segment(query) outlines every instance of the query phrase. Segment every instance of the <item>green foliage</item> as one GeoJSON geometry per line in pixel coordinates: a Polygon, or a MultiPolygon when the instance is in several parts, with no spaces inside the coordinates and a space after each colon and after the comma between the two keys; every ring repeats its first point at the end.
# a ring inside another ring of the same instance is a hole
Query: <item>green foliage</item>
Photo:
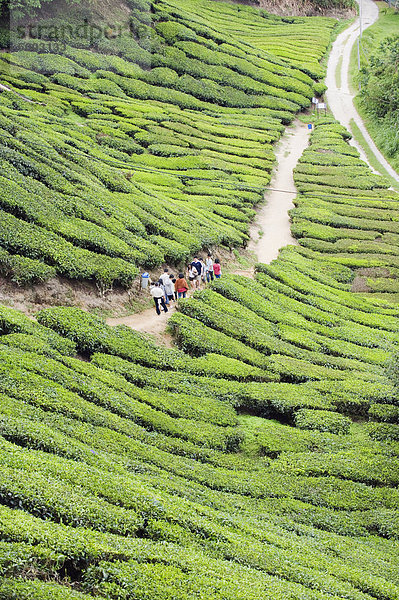
{"type": "Polygon", "coordinates": [[[2,336],[10,334],[20,334],[29,335],[38,338],[38,342],[42,341],[51,346],[54,350],[66,355],[72,355],[76,353],[76,347],[73,342],[59,335],[50,329],[42,326],[23,314],[5,306],[0,306],[0,332],[2,336]]]}
{"type": "MultiPolygon", "coordinates": [[[[295,174],[300,194],[292,213],[293,230],[301,245],[284,249],[271,265],[258,265],[254,279],[227,275],[180,304],[170,322],[182,349],[161,347],[128,327],[109,327],[102,319],[73,307],[41,310],[36,321],[3,306],[0,311],[0,598],[93,598],[283,600],[340,598],[359,600],[398,599],[398,453],[396,389],[386,378],[385,363],[398,342],[398,310],[394,305],[350,292],[357,279],[349,265],[389,264],[391,277],[397,275],[397,198],[384,181],[371,174],[350,145],[346,130],[328,118],[320,120],[295,174]]],[[[130,285],[139,265],[157,266],[166,260],[186,261],[201,248],[240,246],[248,240],[248,224],[269,180],[273,162],[272,146],[296,111],[322,86],[311,79],[323,75],[319,62],[329,43],[334,22],[326,19],[279,18],[252,6],[185,0],[152,3],[131,0],[133,36],[100,40],[90,50],[68,46],[63,57],[39,50],[4,54],[1,63],[6,82],[35,103],[7,91],[0,95],[2,261],[27,283],[56,273],[95,281],[102,290],[113,284],[130,285]]]]}
{"type": "Polygon", "coordinates": [[[27,285],[39,282],[43,282],[55,276],[56,272],[54,268],[43,263],[37,260],[33,260],[23,256],[9,254],[6,250],[0,249],[0,271],[1,275],[20,285],[27,285]]]}
{"type": "MultiPolygon", "coordinates": [[[[273,27],[301,52],[300,25],[314,41],[316,64],[325,51],[334,23],[328,20],[314,21],[287,20],[242,8],[242,14],[230,15],[227,6],[220,7],[216,15],[213,4],[206,0],[193,11],[190,5],[172,7],[161,3],[131,2],[131,36],[126,31],[114,37],[106,33],[92,42],[83,35],[73,36],[84,8],[72,7],[69,16],[41,22],[41,34],[33,46],[23,39],[14,40],[12,52],[2,54],[0,70],[11,90],[2,92],[0,109],[2,178],[0,185],[5,228],[19,232],[14,242],[3,232],[0,244],[13,258],[3,255],[3,273],[21,284],[43,281],[55,273],[70,278],[94,280],[102,294],[113,285],[129,286],[137,273],[136,264],[150,269],[166,261],[178,264],[200,249],[217,246],[236,247],[248,243],[248,222],[255,216],[246,204],[254,205],[262,199],[262,190],[269,182],[273,159],[271,145],[300,108],[308,106],[313,93],[313,79],[302,70],[315,71],[314,57],[303,56],[303,65],[287,64],[286,56],[280,47],[264,49],[258,47],[258,35],[245,37],[257,29],[265,40],[273,27]],[[223,29],[231,17],[245,38],[237,39],[223,29]],[[65,39],[65,48],[51,46],[51,35],[65,39]],[[228,13],[221,22],[219,11],[228,13]],[[19,220],[8,222],[9,214],[19,220]]],[[[19,9],[41,8],[40,1],[11,6],[16,17],[19,9]]]]}
{"type": "MultiPolygon", "coordinates": [[[[298,384],[258,381],[232,381],[219,376],[227,366],[219,356],[206,353],[203,364],[175,350],[160,350],[129,329],[108,327],[99,319],[76,309],[52,309],[40,312],[41,326],[26,318],[39,331],[51,332],[45,324],[76,340],[80,352],[113,346],[115,355],[95,354],[92,363],[52,353],[47,341],[25,333],[6,333],[0,339],[0,450],[2,458],[0,534],[7,544],[4,557],[0,543],[0,573],[6,578],[17,578],[17,590],[46,597],[47,589],[55,597],[63,583],[56,573],[78,573],[81,592],[118,598],[131,594],[163,598],[198,592],[213,599],[219,591],[233,600],[256,599],[267,590],[269,600],[302,594],[321,600],[328,590],[351,599],[396,596],[395,578],[381,557],[394,555],[393,541],[398,535],[395,523],[399,474],[391,463],[394,441],[389,447],[351,434],[341,435],[350,420],[333,411],[340,387],[320,393],[314,383],[298,384]],[[239,427],[232,403],[266,416],[272,414],[291,422],[302,414],[317,429],[301,430],[260,418],[257,434],[252,426],[239,427]],[[34,582],[19,578],[28,563],[35,572],[34,582]],[[331,418],[339,434],[317,430],[331,418]],[[328,548],[341,542],[340,556],[332,555],[328,548]],[[123,360],[117,354],[131,358],[144,352],[138,360],[123,360]],[[250,586],[242,593],[243,576],[250,586]],[[192,375],[192,369],[202,369],[201,375],[192,375]],[[283,565],[284,579],[276,577],[283,565]],[[154,366],[139,365],[150,360],[154,366]]],[[[229,317],[241,313],[249,325],[251,313],[212,290],[200,293],[194,302],[218,307],[229,317]]],[[[358,380],[359,392],[387,394],[380,381],[358,380]]],[[[342,270],[324,276],[343,295],[342,270]]],[[[253,319],[261,331],[273,331],[274,326],[257,316],[253,319]]],[[[8,322],[22,320],[15,311],[9,311],[8,322]]],[[[356,385],[349,379],[342,382],[342,391],[356,385]]],[[[230,369],[238,368],[237,359],[230,359],[230,369]]],[[[259,291],[265,288],[258,283],[247,282],[259,291]]],[[[306,269],[308,262],[298,259],[298,265],[306,269]]]]}
{"type": "Polygon", "coordinates": [[[387,442],[385,441],[399,441],[399,425],[387,423],[369,423],[367,426],[367,430],[371,438],[375,440],[387,442]]]}
{"type": "MultiPolygon", "coordinates": [[[[53,583],[36,580],[35,581],[10,579],[4,579],[0,584],[0,596],[1,600],[14,600],[17,598],[20,600],[89,600],[90,596],[80,592],[74,591],[67,587],[53,583]]],[[[30,567],[29,561],[26,568],[30,567]]]]}
{"type": "Polygon", "coordinates": [[[180,347],[186,352],[199,356],[208,352],[216,352],[234,358],[238,356],[244,361],[259,367],[267,368],[267,360],[258,352],[254,350],[248,349],[240,342],[235,342],[224,334],[216,331],[183,314],[176,313],[170,318],[168,323],[172,330],[180,347]]]}
{"type": "Polygon", "coordinates": [[[399,424],[399,407],[395,405],[391,404],[375,404],[370,407],[369,411],[369,415],[370,419],[381,422],[386,422],[399,424]]]}
{"type": "Polygon", "coordinates": [[[318,411],[305,409],[300,409],[295,416],[295,425],[301,429],[324,431],[337,434],[348,434],[351,422],[348,418],[336,413],[322,410],[318,411]]]}
{"type": "Polygon", "coordinates": [[[313,4],[318,8],[325,9],[354,9],[356,5],[352,0],[312,0],[313,4]]]}
{"type": "Polygon", "coordinates": [[[399,36],[393,36],[385,39],[380,45],[376,54],[371,57],[369,66],[362,69],[362,96],[367,106],[367,110],[372,114],[379,118],[389,116],[393,117],[399,115],[399,97],[397,92],[399,82],[397,68],[399,61],[399,36]]]}

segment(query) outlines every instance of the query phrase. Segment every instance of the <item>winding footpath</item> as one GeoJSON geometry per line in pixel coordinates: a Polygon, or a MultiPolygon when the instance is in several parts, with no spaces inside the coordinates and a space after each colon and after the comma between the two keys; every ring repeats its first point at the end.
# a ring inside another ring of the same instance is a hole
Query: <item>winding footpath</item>
{"type": "MultiPolygon", "coordinates": [[[[335,118],[350,131],[352,118],[361,131],[370,149],[378,161],[393,178],[399,182],[399,175],[391,166],[376,146],[369,134],[360,116],[355,107],[349,85],[349,70],[351,51],[360,34],[360,17],[358,17],[351,26],[339,35],[334,43],[328,60],[326,81],[327,89],[326,96],[329,107],[335,118]]],[[[366,29],[376,22],[379,13],[377,5],[371,0],[358,0],[362,14],[362,30],[366,29]]],[[[350,143],[358,149],[363,160],[368,163],[364,150],[356,140],[352,139],[350,143]]],[[[373,167],[369,165],[374,171],[373,167]]]]}
{"type": "MultiPolygon", "coordinates": [[[[280,248],[289,244],[297,244],[296,240],[291,236],[290,220],[288,212],[293,206],[293,200],[297,193],[293,177],[293,170],[303,152],[308,145],[309,131],[306,125],[296,121],[293,126],[287,128],[276,148],[276,168],[270,185],[271,189],[265,193],[266,203],[261,207],[251,228],[251,241],[247,249],[255,253],[258,262],[269,263],[277,257],[280,248]]],[[[125,317],[107,319],[108,325],[125,325],[140,332],[152,335],[159,342],[170,346],[170,337],[164,334],[168,320],[177,308],[173,305],[167,314],[163,312],[158,316],[153,308],[125,317]]],[[[252,274],[248,272],[244,273],[248,276],[252,274]]],[[[237,270],[237,274],[243,274],[237,270]]]]}
{"type": "Polygon", "coordinates": [[[276,155],[277,167],[272,178],[269,189],[265,195],[266,203],[259,212],[250,230],[251,240],[248,247],[256,256],[259,262],[268,263],[277,258],[280,248],[290,244],[297,244],[291,233],[289,211],[294,207],[293,200],[297,193],[293,176],[293,171],[299,159],[308,145],[310,131],[307,126],[296,120],[293,126],[287,128],[276,148],[276,155]]]}
{"type": "MultiPolygon", "coordinates": [[[[307,146],[310,132],[306,126],[297,120],[291,127],[287,128],[276,148],[276,167],[268,190],[265,195],[266,202],[260,209],[250,231],[251,239],[248,249],[253,252],[258,262],[269,263],[277,257],[281,247],[297,243],[291,233],[289,211],[293,206],[293,200],[297,192],[293,177],[293,171],[300,157],[307,146]]],[[[356,122],[374,155],[390,175],[399,181],[399,176],[389,164],[375,145],[354,105],[349,86],[349,67],[351,51],[360,33],[360,21],[358,17],[353,24],[338,36],[332,47],[327,67],[326,84],[328,88],[326,96],[329,107],[335,118],[350,130],[350,123],[352,119],[356,122]],[[341,76],[336,78],[338,68],[341,76]],[[338,88],[337,79],[342,82],[338,88]]],[[[153,335],[157,341],[167,345],[171,345],[171,339],[165,332],[168,319],[176,311],[173,305],[167,314],[162,312],[159,317],[153,308],[126,317],[107,319],[109,325],[125,325],[143,333],[153,335]]],[[[362,22],[364,30],[378,20],[378,9],[373,0],[360,0],[362,4],[362,22]]],[[[363,160],[369,164],[361,147],[354,138],[351,142],[359,151],[363,160]]]]}

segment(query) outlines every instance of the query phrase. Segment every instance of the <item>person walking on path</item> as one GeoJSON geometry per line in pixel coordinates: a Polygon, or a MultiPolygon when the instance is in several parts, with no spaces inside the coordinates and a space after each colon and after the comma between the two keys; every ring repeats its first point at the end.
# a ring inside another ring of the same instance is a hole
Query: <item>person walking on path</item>
{"type": "Polygon", "coordinates": [[[175,290],[175,286],[177,279],[178,276],[171,275],[170,278],[171,281],[173,285],[173,290],[174,294],[173,299],[176,301],[178,298],[177,291],[175,290]]]}
{"type": "Polygon", "coordinates": [[[214,280],[214,265],[213,260],[211,254],[208,254],[205,264],[206,280],[209,284],[209,282],[214,280]]]}
{"type": "Polygon", "coordinates": [[[167,300],[167,304],[172,301],[175,300],[174,291],[175,291],[173,279],[173,275],[171,274],[172,275],[168,275],[168,279],[164,279],[164,288],[167,300]]]}
{"type": "Polygon", "coordinates": [[[159,279],[158,283],[163,292],[165,304],[168,306],[169,304],[169,299],[167,294],[165,285],[164,284],[162,279],[159,279]]]}
{"type": "Polygon", "coordinates": [[[201,257],[199,260],[200,260],[202,269],[201,270],[201,274],[200,283],[202,282],[205,286],[207,281],[206,276],[206,265],[204,261],[203,261],[201,257]]]}
{"type": "Polygon", "coordinates": [[[195,268],[192,264],[188,266],[188,277],[192,287],[192,289],[195,289],[197,282],[197,278],[199,278],[200,277],[196,268],[195,268]]]}
{"type": "Polygon", "coordinates": [[[166,285],[169,280],[169,272],[168,268],[164,268],[164,270],[163,274],[159,277],[159,282],[162,287],[164,292],[165,302],[168,306],[169,304],[169,299],[168,295],[166,291],[166,285]]]}
{"type": "Polygon", "coordinates": [[[160,277],[159,280],[162,281],[163,284],[165,284],[169,278],[169,272],[168,268],[164,268],[164,272],[163,273],[160,277]]]}
{"type": "Polygon", "coordinates": [[[217,257],[214,262],[213,269],[214,274],[217,279],[220,279],[221,277],[221,268],[220,261],[217,257]]]}
{"type": "Polygon", "coordinates": [[[194,280],[194,284],[196,288],[200,287],[201,278],[203,271],[203,263],[200,258],[196,257],[194,257],[193,262],[192,260],[191,267],[197,270],[197,275],[195,279],[194,280]]]}
{"type": "Polygon", "coordinates": [[[177,293],[177,297],[180,299],[181,298],[185,298],[187,292],[189,288],[188,284],[185,278],[183,273],[179,273],[178,279],[176,280],[175,285],[175,292],[177,293]]]}
{"type": "Polygon", "coordinates": [[[164,296],[164,292],[159,282],[156,282],[150,291],[151,295],[153,296],[157,314],[160,315],[161,311],[160,310],[159,305],[160,303],[165,313],[169,311],[165,303],[164,296]]]}

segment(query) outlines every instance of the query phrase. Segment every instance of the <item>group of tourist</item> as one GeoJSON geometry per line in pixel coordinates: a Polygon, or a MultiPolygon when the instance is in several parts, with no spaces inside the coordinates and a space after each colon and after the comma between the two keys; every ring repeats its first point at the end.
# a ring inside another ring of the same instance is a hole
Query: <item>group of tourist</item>
{"type": "Polygon", "coordinates": [[[195,256],[193,260],[187,267],[187,276],[181,271],[177,277],[170,273],[168,268],[165,268],[163,273],[158,280],[150,288],[150,292],[154,300],[157,314],[160,315],[161,311],[160,306],[166,314],[168,311],[168,305],[173,301],[186,297],[191,285],[192,290],[199,289],[211,281],[221,278],[221,267],[219,258],[213,259],[209,253],[205,262],[199,257],[195,256]]]}

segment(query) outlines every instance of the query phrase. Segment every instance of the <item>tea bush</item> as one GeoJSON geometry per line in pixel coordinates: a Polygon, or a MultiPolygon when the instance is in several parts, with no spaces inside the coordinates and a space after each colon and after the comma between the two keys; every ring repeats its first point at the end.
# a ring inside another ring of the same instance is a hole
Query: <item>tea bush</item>
{"type": "Polygon", "coordinates": [[[322,431],[326,431],[338,434],[347,434],[351,423],[350,419],[336,413],[328,411],[315,411],[304,409],[297,411],[295,418],[296,426],[302,429],[306,429],[322,431]]]}

